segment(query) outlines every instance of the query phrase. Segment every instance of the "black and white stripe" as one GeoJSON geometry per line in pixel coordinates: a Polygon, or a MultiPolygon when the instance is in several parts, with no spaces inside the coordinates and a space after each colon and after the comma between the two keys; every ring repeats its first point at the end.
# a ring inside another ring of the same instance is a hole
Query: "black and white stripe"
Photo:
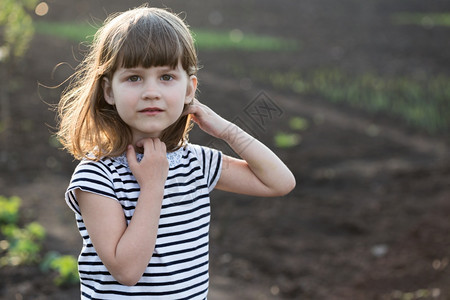
{"type": "Polygon", "coordinates": [[[131,287],[119,284],[110,274],[97,255],[83,221],[74,191],[79,189],[108,197],[120,203],[128,224],[133,215],[139,195],[140,189],[126,162],[125,157],[106,159],[95,162],[86,160],[81,162],[75,170],[69,187],[66,193],[66,202],[75,213],[79,231],[83,239],[83,246],[79,259],[79,270],[81,281],[82,299],[127,299],[134,297],[141,299],[206,299],[208,290],[208,251],[210,212],[209,193],[215,186],[220,176],[222,161],[222,154],[216,150],[196,145],[188,144],[187,146],[168,154],[169,170],[166,182],[155,250],[144,274],[138,283],[131,287]]]}

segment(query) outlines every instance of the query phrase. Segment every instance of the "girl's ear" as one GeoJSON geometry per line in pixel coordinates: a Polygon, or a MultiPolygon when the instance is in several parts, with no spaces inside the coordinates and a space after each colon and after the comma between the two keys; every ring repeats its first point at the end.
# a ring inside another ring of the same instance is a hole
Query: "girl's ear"
{"type": "Polygon", "coordinates": [[[115,104],[114,96],[113,93],[111,83],[109,79],[105,77],[103,77],[102,82],[102,86],[105,100],[108,104],[113,105],[115,104]]]}
{"type": "Polygon", "coordinates": [[[197,87],[197,78],[195,75],[191,75],[189,78],[187,90],[185,100],[185,104],[189,104],[195,97],[195,95],[197,87]]]}

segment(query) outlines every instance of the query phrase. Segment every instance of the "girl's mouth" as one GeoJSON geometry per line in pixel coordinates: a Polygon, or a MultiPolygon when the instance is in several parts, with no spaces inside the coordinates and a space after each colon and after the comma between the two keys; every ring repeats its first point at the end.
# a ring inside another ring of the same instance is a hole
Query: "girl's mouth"
{"type": "Polygon", "coordinates": [[[163,110],[157,107],[150,107],[143,109],[138,112],[143,113],[149,115],[153,115],[163,112],[163,110]]]}

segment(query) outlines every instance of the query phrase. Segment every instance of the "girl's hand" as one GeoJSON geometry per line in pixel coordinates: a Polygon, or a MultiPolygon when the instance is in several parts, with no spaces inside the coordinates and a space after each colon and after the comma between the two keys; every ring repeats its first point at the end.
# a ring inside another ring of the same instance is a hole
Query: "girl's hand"
{"type": "Polygon", "coordinates": [[[221,139],[226,135],[228,128],[231,124],[231,123],[221,117],[217,114],[211,109],[207,106],[201,103],[196,99],[194,99],[185,112],[185,114],[191,114],[193,121],[205,132],[217,138],[221,139]]]}
{"type": "Polygon", "coordinates": [[[142,189],[146,188],[147,186],[164,185],[168,174],[169,165],[166,154],[166,145],[157,138],[147,138],[137,142],[136,146],[144,149],[144,154],[142,160],[138,163],[135,150],[132,145],[128,145],[127,156],[129,166],[132,172],[142,189]]]}

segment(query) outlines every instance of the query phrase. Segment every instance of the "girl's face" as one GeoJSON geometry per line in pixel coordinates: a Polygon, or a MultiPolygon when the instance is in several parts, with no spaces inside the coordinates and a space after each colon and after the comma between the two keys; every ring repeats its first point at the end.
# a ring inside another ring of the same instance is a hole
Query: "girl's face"
{"type": "Polygon", "coordinates": [[[130,128],[132,132],[134,145],[139,140],[150,137],[155,138],[160,136],[163,130],[170,126],[181,116],[184,105],[189,103],[194,97],[197,84],[197,78],[193,75],[189,77],[179,62],[175,69],[168,66],[161,66],[146,68],[141,67],[131,68],[120,68],[115,71],[111,80],[105,78],[103,82],[104,95],[106,102],[111,105],[115,105],[118,113],[121,118],[130,128]]]}

